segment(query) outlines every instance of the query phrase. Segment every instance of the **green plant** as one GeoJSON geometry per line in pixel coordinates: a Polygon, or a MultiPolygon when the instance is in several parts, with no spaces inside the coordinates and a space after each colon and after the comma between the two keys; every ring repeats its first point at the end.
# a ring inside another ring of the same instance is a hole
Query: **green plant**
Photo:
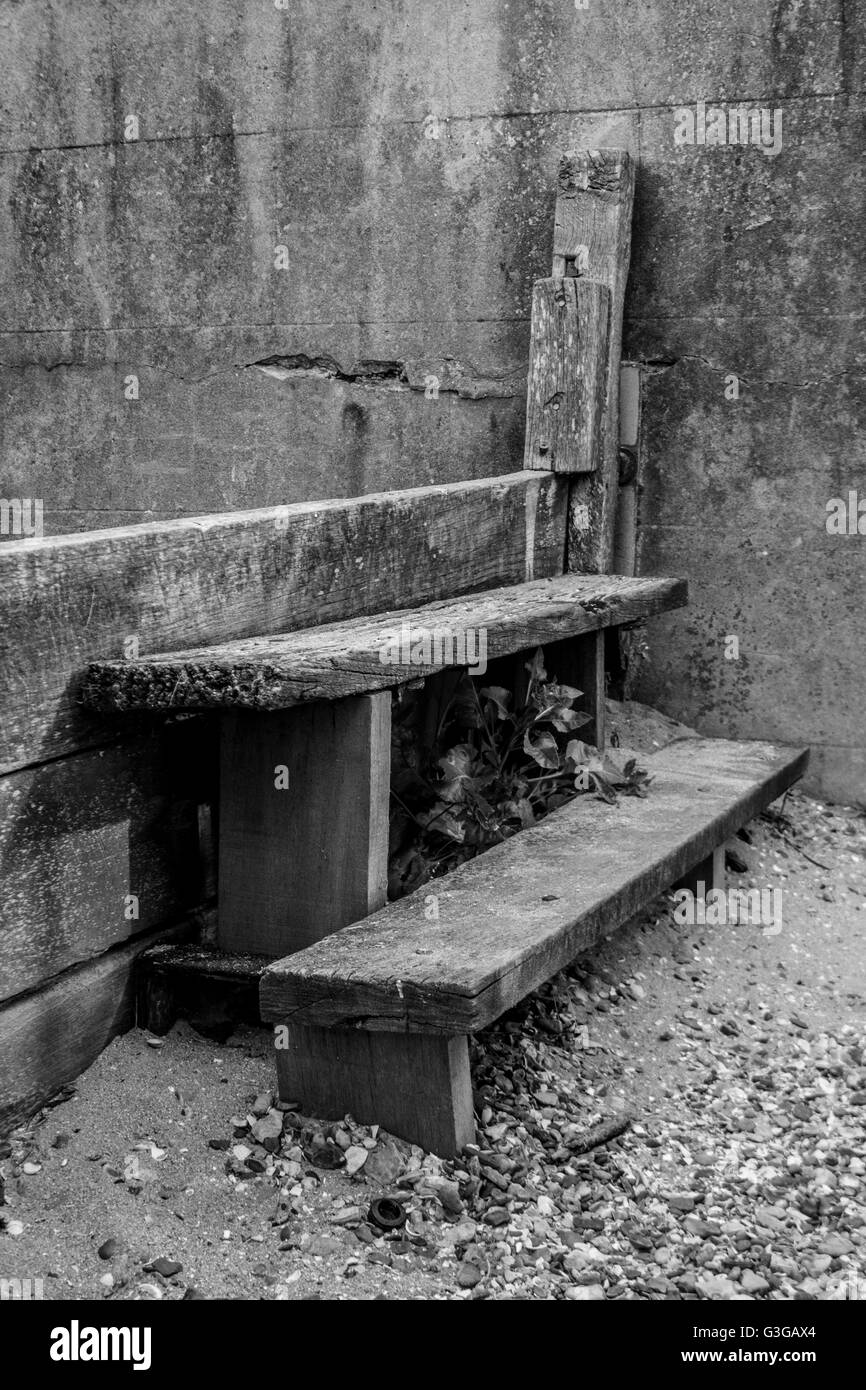
{"type": "Polygon", "coordinates": [[[583,692],[548,678],[541,649],[524,665],[528,675],[524,697],[516,703],[510,690],[494,685],[479,688],[464,670],[448,672],[434,691],[425,690],[421,698],[406,697],[395,707],[389,896],[395,899],[527,827],[580,793],[594,793],[605,801],[615,801],[619,793],[644,796],[650,778],[631,758],[622,769],[574,735],[591,717],[573,707],[583,692]]]}

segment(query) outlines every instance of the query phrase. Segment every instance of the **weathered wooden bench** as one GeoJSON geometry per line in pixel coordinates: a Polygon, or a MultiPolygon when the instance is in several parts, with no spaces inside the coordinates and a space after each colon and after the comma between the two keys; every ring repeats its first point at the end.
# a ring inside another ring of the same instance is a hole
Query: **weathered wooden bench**
{"type": "Polygon", "coordinates": [[[260,979],[261,1015],[278,1026],[278,1071],[282,1096],[302,1099],[306,1110],[330,1117],[351,1113],[446,1156],[475,1139],[467,1036],[486,1026],[689,871],[709,888],[723,883],[723,842],[802,774],[808,755],[766,744],[686,739],[671,745],[646,761],[653,780],[649,796],[610,804],[579,797],[535,825],[370,917],[266,968],[260,979]]]}
{"type": "Polygon", "coordinates": [[[465,652],[441,642],[427,660],[415,661],[411,647],[393,649],[393,638],[404,631],[423,646],[422,633],[483,634],[489,661],[552,643],[560,645],[560,679],[577,678],[593,728],[590,740],[603,747],[604,630],[681,606],[686,600],[686,584],[674,579],[566,575],[482,592],[415,608],[195,650],[147,655],[134,660],[92,663],[85,674],[79,698],[92,709],[130,713],[221,710],[218,945],[224,950],[278,956],[304,947],[381,906],[385,900],[389,822],[391,689],[465,662],[465,652]]]}
{"type": "MultiPolygon", "coordinates": [[[[264,600],[249,628],[235,610],[229,641],[215,641],[211,598],[207,645],[90,663],[79,692],[81,702],[103,715],[218,711],[221,716],[217,951],[159,949],[152,959],[150,1005],[154,1027],[170,1025],[172,978],[258,988],[262,1017],[275,1024],[280,1093],[327,1117],[350,1112],[445,1155],[474,1137],[467,1039],[667,887],[690,872],[719,887],[723,841],[801,774],[807,755],[766,745],[690,740],[653,756],[651,795],[608,805],[584,796],[410,897],[386,906],[391,690],[456,666],[477,666],[483,632],[486,660],[504,660],[543,646],[557,677],[581,690],[597,747],[604,748],[605,631],[679,607],[687,598],[681,579],[610,576],[618,475],[617,375],[634,172],[622,151],[589,151],[562,160],[556,208],[553,277],[537,282],[533,297],[524,472],[486,483],[483,499],[467,484],[461,514],[450,498],[440,517],[423,491],[358,500],[359,513],[372,518],[356,554],[344,543],[328,575],[337,592],[335,613],[316,546],[312,550],[318,609],[292,547],[276,547],[254,574],[264,600]],[[496,583],[504,564],[491,548],[506,545],[510,579],[521,566],[509,533],[518,517],[525,550],[524,582],[496,583]],[[378,605],[374,589],[352,595],[351,573],[363,573],[377,547],[376,572],[387,602],[378,605]],[[424,582],[409,584],[411,546],[417,546],[424,582]],[[481,582],[466,583],[459,556],[468,552],[481,582]],[[306,588],[304,604],[292,622],[294,588],[306,588]]],[[[236,566],[229,554],[224,565],[237,588],[236,566]]],[[[298,536],[312,524],[305,512],[298,536]]]]}

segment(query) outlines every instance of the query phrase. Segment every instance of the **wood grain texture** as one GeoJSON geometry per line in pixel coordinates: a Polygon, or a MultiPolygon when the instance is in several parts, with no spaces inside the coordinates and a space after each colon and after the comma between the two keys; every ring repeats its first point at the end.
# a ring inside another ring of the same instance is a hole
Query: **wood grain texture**
{"type": "Polygon", "coordinates": [[[176,649],[329,622],[475,590],[563,572],[565,543],[565,484],[547,475],[516,473],[493,479],[124,528],[4,544],[0,556],[0,773],[116,738],[117,724],[100,719],[77,704],[81,673],[90,660],[123,659],[126,638],[137,637],[141,653],[176,649]]]}
{"type": "Polygon", "coordinates": [[[217,746],[209,720],[183,719],[134,737],[124,746],[86,752],[0,778],[0,1000],[32,989],[71,966],[162,923],[205,898],[203,866],[199,858],[197,809],[214,793],[217,746]]]}
{"type": "Polygon", "coordinates": [[[28,1116],[80,1074],[115,1036],[133,1026],[135,1019],[134,966],[139,955],[150,944],[181,940],[190,933],[191,924],[184,924],[144,936],[60,977],[45,989],[0,1007],[0,1133],[5,1133],[28,1116]]]}
{"type": "Polygon", "coordinates": [[[288,1027],[288,1047],[276,1050],[278,1083],[281,1100],[300,1101],[302,1111],[324,1119],[342,1119],[347,1113],[360,1123],[381,1125],[386,1131],[439,1155],[449,1158],[475,1139],[475,1131],[467,1038],[416,1034],[373,1033],[356,1030],[307,1027],[288,1027]]]}
{"type": "Polygon", "coordinates": [[[577,257],[587,278],[606,286],[610,292],[610,326],[608,338],[607,398],[598,468],[592,475],[573,480],[569,501],[568,568],[576,572],[607,572],[612,567],[618,474],[619,415],[619,373],[623,306],[629,265],[635,177],[634,162],[624,149],[583,150],[564,156],[559,169],[554,232],[553,275],[567,273],[567,259],[577,257]]]}
{"type": "Polygon", "coordinates": [[[487,660],[577,634],[627,622],[686,604],[687,586],[679,579],[568,575],[378,615],[374,619],[359,620],[194,650],[157,654],[132,662],[92,663],[82,686],[81,698],[104,710],[208,709],[213,708],[275,710],[310,700],[335,699],[354,693],[384,689],[456,665],[474,664],[465,657],[479,651],[477,634],[485,632],[487,660]],[[414,660],[413,649],[427,634],[430,654],[420,645],[414,660]],[[445,635],[463,639],[461,649],[445,635]]]}
{"type": "Polygon", "coordinates": [[[533,285],[524,467],[568,474],[590,472],[597,466],[606,406],[610,293],[606,285],[575,278],[540,279],[533,285]]]}
{"type": "Polygon", "coordinates": [[[313,704],[300,709],[260,715],[232,714],[222,721],[221,761],[218,943],[221,949],[280,956],[303,948],[382,906],[386,900],[389,815],[391,696],[387,693],[313,704]]]}
{"type": "Polygon", "coordinates": [[[654,779],[647,799],[621,798],[614,806],[583,796],[445,877],[294,957],[274,964],[263,974],[260,989],[262,1017],[274,1022],[457,1034],[484,1027],[604,935],[618,927],[774,799],[803,772],[809,754],[768,744],[689,739],[668,746],[646,762],[654,779]],[[438,898],[439,921],[427,921],[424,902],[432,891],[438,898]]]}

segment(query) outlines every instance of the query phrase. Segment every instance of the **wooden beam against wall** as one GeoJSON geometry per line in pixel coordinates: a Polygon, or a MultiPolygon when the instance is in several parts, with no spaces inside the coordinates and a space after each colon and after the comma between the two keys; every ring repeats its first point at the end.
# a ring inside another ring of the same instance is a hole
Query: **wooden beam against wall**
{"type": "Polygon", "coordinates": [[[58,978],[44,989],[0,1007],[0,1134],[4,1134],[80,1074],[117,1034],[127,1030],[135,1024],[135,990],[133,976],[135,961],[144,949],[155,944],[180,942],[191,934],[191,923],[186,923],[142,937],[58,978]]]}
{"type": "Polygon", "coordinates": [[[195,646],[324,623],[561,573],[564,569],[566,485],[553,476],[531,472],[441,486],[389,492],[356,499],[323,501],[4,544],[0,555],[0,774],[111,740],[119,731],[117,720],[88,713],[77,705],[78,685],[87,662],[195,646]]]}
{"type": "Polygon", "coordinates": [[[606,403],[598,467],[593,473],[575,478],[570,491],[568,533],[568,569],[577,572],[606,573],[612,569],[618,473],[619,423],[619,366],[622,332],[622,316],[630,253],[635,174],[633,161],[627,151],[616,149],[584,150],[564,156],[560,164],[555,218],[553,276],[573,273],[606,286],[611,294],[606,403]]]}
{"type": "Polygon", "coordinates": [[[198,808],[207,803],[215,787],[218,744],[211,720],[175,720],[104,750],[90,750],[0,778],[0,1001],[34,989],[62,971],[176,917],[206,897],[199,859],[198,808]]]}
{"type": "Polygon", "coordinates": [[[560,473],[586,473],[597,466],[606,405],[610,293],[604,285],[572,278],[557,277],[538,280],[533,288],[530,356],[524,465],[526,469],[545,469],[560,473]]]}

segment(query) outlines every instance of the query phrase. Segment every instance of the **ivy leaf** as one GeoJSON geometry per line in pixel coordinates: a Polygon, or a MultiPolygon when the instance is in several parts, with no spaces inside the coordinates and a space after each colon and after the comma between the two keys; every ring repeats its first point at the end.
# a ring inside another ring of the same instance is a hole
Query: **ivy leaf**
{"type": "Polygon", "coordinates": [[[544,656],[543,649],[538,647],[529,661],[525,663],[525,668],[529,674],[530,678],[530,682],[543,682],[546,678],[546,671],[544,665],[544,656]]]}
{"type": "Polygon", "coordinates": [[[591,716],[583,712],[575,711],[562,704],[554,706],[539,717],[545,719],[561,732],[569,732],[589,722],[591,716]]]}
{"type": "Polygon", "coordinates": [[[437,833],[460,844],[465,842],[465,829],[451,809],[441,803],[437,803],[427,813],[421,813],[418,817],[425,825],[428,831],[437,833]]]}
{"type": "Polygon", "coordinates": [[[592,777],[598,798],[610,804],[615,804],[617,800],[616,792],[609,782],[603,776],[596,772],[592,772],[592,777]]]}
{"type": "Polygon", "coordinates": [[[552,735],[544,732],[538,733],[534,741],[528,729],[524,735],[523,749],[540,767],[555,770],[560,769],[560,760],[559,751],[555,740],[552,735]]]}
{"type": "Polygon", "coordinates": [[[519,820],[523,829],[535,824],[535,816],[529,799],[525,795],[508,800],[502,808],[504,816],[519,820]]]}
{"type": "Polygon", "coordinates": [[[483,688],[480,693],[483,698],[488,699],[495,708],[498,719],[503,720],[509,717],[508,703],[511,699],[511,692],[504,688],[495,686],[483,688]]]}
{"type": "Polygon", "coordinates": [[[476,770],[476,761],[474,752],[468,744],[457,744],[437,761],[443,775],[442,781],[437,790],[442,800],[448,802],[458,802],[465,799],[468,786],[476,770]]]}
{"type": "Polygon", "coordinates": [[[550,696],[558,702],[572,704],[582,696],[583,692],[569,685],[560,683],[552,683],[547,686],[547,690],[550,696]]]}
{"type": "Polygon", "coordinates": [[[571,761],[576,770],[582,768],[592,773],[603,773],[603,762],[596,749],[590,747],[580,740],[572,738],[566,746],[566,759],[571,761]]]}

